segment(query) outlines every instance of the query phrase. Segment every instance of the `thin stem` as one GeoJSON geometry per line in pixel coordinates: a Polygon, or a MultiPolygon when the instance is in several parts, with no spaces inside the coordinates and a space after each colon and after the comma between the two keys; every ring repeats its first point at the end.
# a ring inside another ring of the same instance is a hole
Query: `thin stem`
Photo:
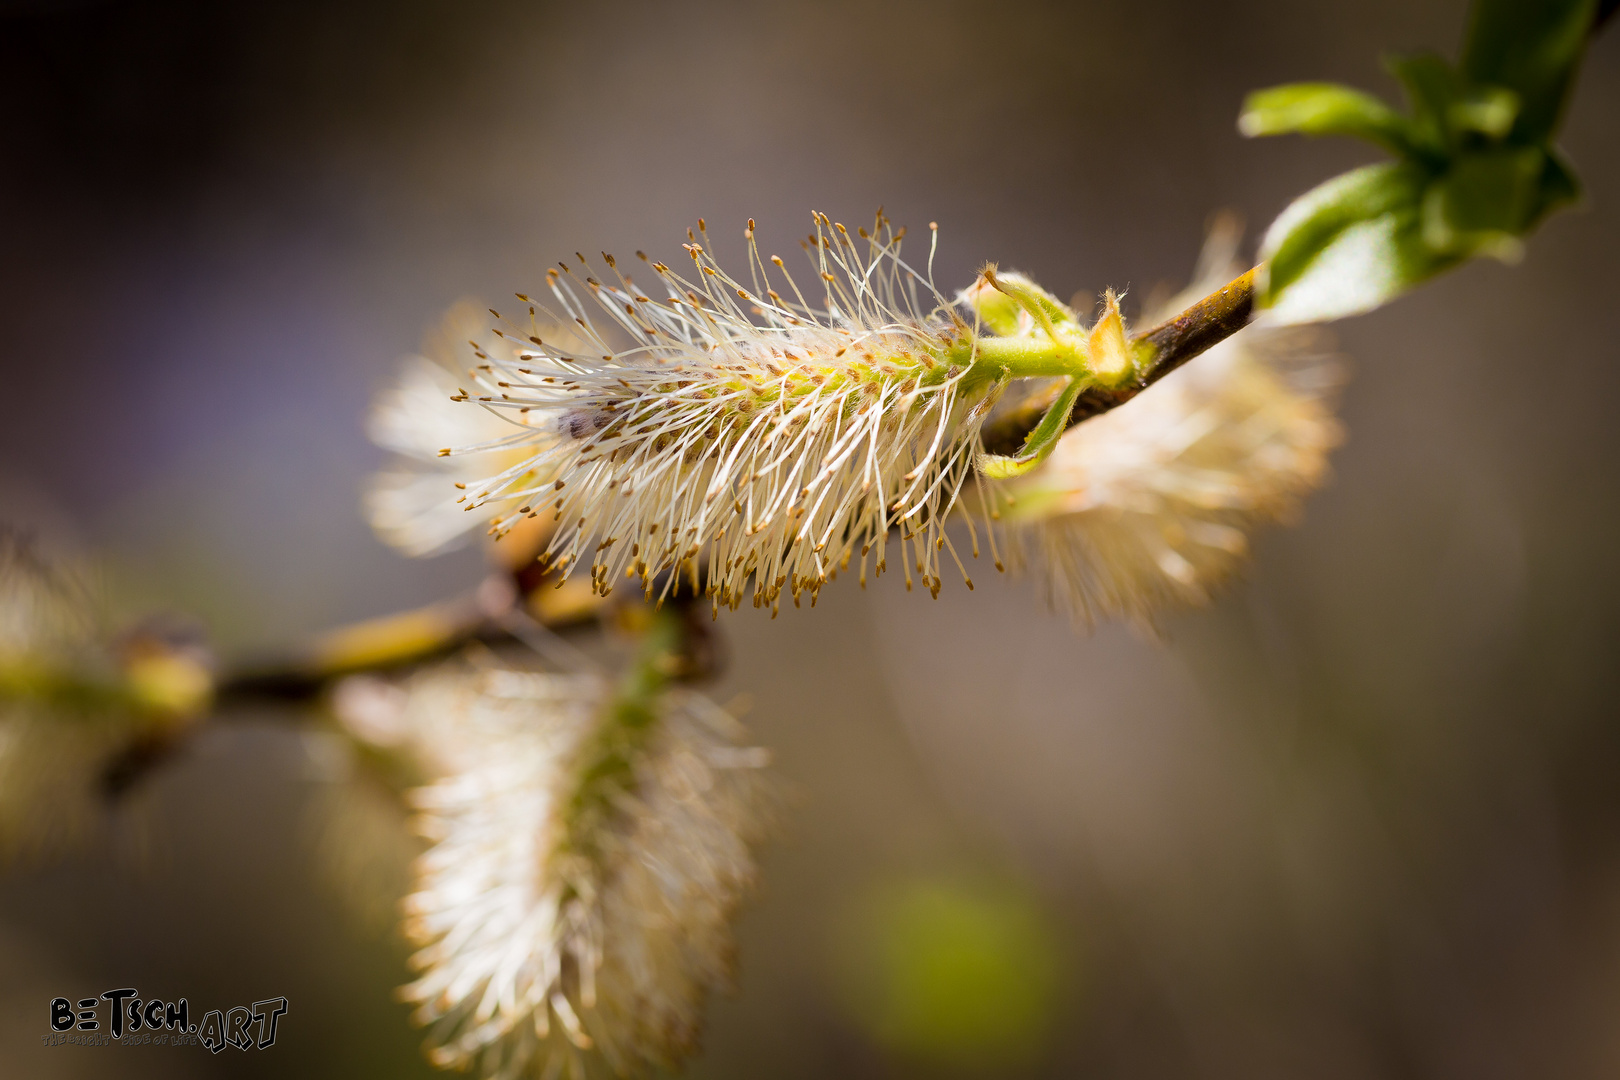
{"type": "MultiPolygon", "coordinates": [[[[309,648],[283,659],[249,665],[223,674],[216,688],[215,707],[270,702],[297,703],[313,699],[334,680],[352,672],[393,670],[446,655],[474,641],[496,643],[514,639],[503,618],[512,605],[481,603],[476,592],[465,597],[350,624],[321,635],[309,648]]],[[[503,584],[498,577],[490,580],[496,587],[503,584]]]]}
{"type": "MultiPolygon", "coordinates": [[[[553,583],[527,566],[512,574],[517,590],[506,590],[503,576],[491,576],[482,588],[464,598],[345,626],[321,636],[314,646],[289,659],[225,673],[217,683],[208,714],[197,723],[138,733],[102,767],[101,786],[108,799],[117,799],[183,750],[195,733],[220,717],[240,712],[259,720],[269,715],[262,706],[282,706],[281,716],[302,720],[301,706],[312,704],[339,678],[354,673],[395,671],[447,657],[475,642],[490,645],[533,644],[526,627],[558,635],[552,651],[571,649],[564,637],[597,624],[601,605],[592,603],[543,620],[529,614],[520,600],[553,583]],[[487,598],[492,594],[509,597],[506,604],[492,604],[487,598]]],[[[692,683],[713,677],[723,668],[723,650],[705,621],[699,597],[682,590],[671,595],[671,608],[658,618],[660,678],[692,683]],[[668,643],[672,625],[674,645],[668,643]]]]}
{"type": "Polygon", "coordinates": [[[1067,340],[1060,334],[1056,340],[1044,337],[1004,337],[982,336],[969,343],[961,343],[948,350],[945,357],[948,363],[966,363],[971,356],[972,367],[967,382],[1005,377],[1020,378],[1058,376],[1082,376],[1086,374],[1084,337],[1067,340]]]}
{"type": "MultiPolygon", "coordinates": [[[[1069,417],[1070,426],[1120,406],[1177,368],[1244,327],[1253,312],[1255,275],[1259,267],[1252,269],[1169,320],[1131,337],[1131,348],[1138,372],[1116,388],[1089,387],[1081,392],[1069,417]]],[[[986,450],[991,454],[1016,455],[1064,386],[1055,383],[1050,389],[1029,396],[1007,408],[993,413],[981,432],[986,450]]]]}

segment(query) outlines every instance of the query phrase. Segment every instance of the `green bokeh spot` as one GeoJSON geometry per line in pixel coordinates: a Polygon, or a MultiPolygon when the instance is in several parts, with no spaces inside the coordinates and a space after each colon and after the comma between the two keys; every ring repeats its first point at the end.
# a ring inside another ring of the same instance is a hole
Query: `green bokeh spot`
{"type": "Polygon", "coordinates": [[[846,929],[842,961],[845,1000],[859,1024],[882,1046],[894,1052],[971,1069],[1030,1060],[1043,1048],[1059,979],[1058,948],[1034,900],[1007,884],[917,878],[879,886],[858,908],[846,929]]]}

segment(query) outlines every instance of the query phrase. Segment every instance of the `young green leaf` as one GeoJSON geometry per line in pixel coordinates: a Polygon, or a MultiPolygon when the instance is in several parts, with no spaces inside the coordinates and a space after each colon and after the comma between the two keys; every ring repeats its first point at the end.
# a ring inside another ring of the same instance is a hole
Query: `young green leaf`
{"type": "Polygon", "coordinates": [[[1386,65],[1403,86],[1411,112],[1404,118],[1357,91],[1326,84],[1300,84],[1251,94],[1239,123],[1246,135],[1284,132],[1352,134],[1387,146],[1402,160],[1346,173],[1297,199],[1270,228],[1260,255],[1269,261],[1261,277],[1258,303],[1290,322],[1334,318],[1369,310],[1444,269],[1481,254],[1514,262],[1523,252],[1522,238],[1551,210],[1579,198],[1576,177],[1550,143],[1586,42],[1595,28],[1599,0],[1476,0],[1460,68],[1431,53],[1391,58],[1386,65]]]}
{"type": "Polygon", "coordinates": [[[1537,222],[1549,212],[1560,206],[1577,202],[1581,195],[1581,185],[1572,168],[1562,157],[1556,148],[1547,145],[1544,149],[1543,171],[1537,188],[1537,199],[1531,211],[1531,223],[1537,222]]]}
{"type": "Polygon", "coordinates": [[[1061,393],[1048,408],[1041,421],[1028,435],[1020,452],[1017,456],[982,454],[979,459],[979,467],[983,474],[992,479],[1006,479],[1029,473],[1052,452],[1068,425],[1068,419],[1079,393],[1089,384],[1080,379],[1072,377],[1061,393]]]}
{"type": "Polygon", "coordinates": [[[1455,132],[1472,132],[1494,140],[1501,140],[1508,135],[1520,111],[1521,103],[1517,93],[1503,87],[1473,87],[1451,104],[1446,113],[1447,124],[1455,132]]]}
{"type": "Polygon", "coordinates": [[[1460,157],[1452,169],[1429,188],[1423,201],[1423,231],[1425,242],[1435,250],[1464,255],[1487,254],[1512,262],[1522,255],[1522,244],[1516,236],[1525,229],[1530,212],[1536,204],[1537,189],[1543,170],[1543,154],[1538,148],[1504,148],[1460,157]]]}
{"type": "Polygon", "coordinates": [[[1597,8],[1596,0],[1476,0],[1462,56],[1461,71],[1472,83],[1502,86],[1515,92],[1522,102],[1511,140],[1525,145],[1545,141],[1553,135],[1593,26],[1597,8]]]}
{"type": "Polygon", "coordinates": [[[1295,133],[1311,136],[1339,135],[1366,139],[1401,155],[1413,152],[1413,133],[1410,123],[1375,97],[1350,87],[1329,83],[1295,83],[1253,92],[1246,98],[1238,122],[1239,130],[1248,137],[1295,133]]]}
{"type": "Polygon", "coordinates": [[[1454,106],[1466,97],[1467,89],[1456,71],[1443,58],[1431,53],[1386,57],[1383,64],[1400,83],[1411,107],[1415,140],[1421,148],[1417,157],[1437,167],[1443,167],[1444,161],[1457,148],[1450,119],[1454,106]]]}
{"type": "Polygon", "coordinates": [[[1262,305],[1272,307],[1274,319],[1287,323],[1324,321],[1372,310],[1419,282],[1458,261],[1454,256],[1435,253],[1425,244],[1421,224],[1426,171],[1409,163],[1381,163],[1360,168],[1325,182],[1298,199],[1281,214],[1266,235],[1259,253],[1267,265],[1260,291],[1262,305]]]}

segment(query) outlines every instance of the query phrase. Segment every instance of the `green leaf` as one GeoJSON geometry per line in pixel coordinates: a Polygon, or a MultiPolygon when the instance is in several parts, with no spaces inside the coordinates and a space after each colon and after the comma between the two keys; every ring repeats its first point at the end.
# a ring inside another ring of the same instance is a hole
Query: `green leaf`
{"type": "Polygon", "coordinates": [[[1416,138],[1426,148],[1444,157],[1479,143],[1478,135],[1494,141],[1508,135],[1520,113],[1521,105],[1519,95],[1506,87],[1473,85],[1443,59],[1433,54],[1387,57],[1384,64],[1402,84],[1414,114],[1411,124],[1416,138]]]}
{"type": "Polygon", "coordinates": [[[1538,197],[1545,156],[1538,147],[1503,148],[1461,156],[1447,174],[1436,181],[1425,194],[1423,205],[1423,233],[1426,244],[1436,251],[1461,255],[1488,254],[1506,261],[1517,261],[1523,250],[1517,236],[1527,228],[1538,197]]]}
{"type": "Polygon", "coordinates": [[[1253,92],[1246,98],[1238,122],[1240,133],[1250,137],[1295,133],[1311,136],[1339,135],[1366,139],[1402,155],[1410,152],[1413,140],[1409,122],[1375,97],[1350,87],[1329,83],[1295,83],[1253,92]]]}
{"type": "Polygon", "coordinates": [[[1404,160],[1345,173],[1295,200],[1273,224],[1263,243],[1259,302],[1282,321],[1297,322],[1336,318],[1372,309],[1429,277],[1478,254],[1514,261],[1523,253],[1522,237],[1553,209],[1578,199],[1580,187],[1572,171],[1550,143],[1596,15],[1598,0],[1476,0],[1462,63],[1457,69],[1433,53],[1387,59],[1410,104],[1411,117],[1398,117],[1381,103],[1350,89],[1328,84],[1299,84],[1251,94],[1239,123],[1246,135],[1282,132],[1354,134],[1386,145],[1404,160]]]}
{"type": "Polygon", "coordinates": [[[1479,87],[1471,90],[1450,105],[1446,114],[1447,126],[1455,132],[1472,132],[1494,140],[1500,140],[1509,134],[1520,110],[1520,101],[1517,93],[1502,87],[1479,87]]]}
{"type": "Polygon", "coordinates": [[[1461,71],[1474,84],[1503,86],[1517,93],[1522,107],[1512,132],[1513,141],[1523,144],[1543,142],[1553,135],[1594,22],[1597,0],[1476,0],[1462,55],[1461,71]]]}
{"type": "Polygon", "coordinates": [[[1581,186],[1572,168],[1554,147],[1544,147],[1543,171],[1539,181],[1536,201],[1530,211],[1529,225],[1534,225],[1552,210],[1560,206],[1577,202],[1581,196],[1581,186]]]}
{"type": "Polygon", "coordinates": [[[1267,282],[1262,297],[1275,296],[1301,276],[1313,261],[1341,232],[1359,223],[1408,207],[1416,209],[1425,180],[1419,171],[1400,163],[1381,163],[1356,169],[1327,181],[1295,200],[1278,216],[1261,243],[1260,258],[1268,264],[1267,282]]]}
{"type": "Polygon", "coordinates": [[[1363,167],[1327,181],[1289,205],[1268,231],[1259,253],[1268,266],[1261,288],[1261,304],[1272,309],[1275,320],[1290,323],[1324,321],[1372,310],[1460,259],[1448,253],[1436,253],[1425,243],[1421,224],[1423,195],[1430,173],[1410,163],[1384,163],[1363,167]]]}
{"type": "Polygon", "coordinates": [[[1068,419],[1079,393],[1088,384],[1080,379],[1070,378],[1064,389],[1048,408],[1041,421],[1028,435],[1018,456],[980,454],[978,465],[981,472],[990,479],[1007,479],[1028,473],[1043,461],[1055,447],[1068,425],[1068,419]]]}
{"type": "Polygon", "coordinates": [[[1579,198],[1579,185],[1567,164],[1543,147],[1504,147],[1461,157],[1447,174],[1437,180],[1426,192],[1423,205],[1423,232],[1426,243],[1437,252],[1460,255],[1487,255],[1515,263],[1522,254],[1521,238],[1553,209],[1579,198]]]}
{"type": "Polygon", "coordinates": [[[1442,161],[1454,148],[1451,120],[1452,108],[1466,96],[1466,88],[1459,76],[1443,58],[1431,53],[1408,56],[1391,56],[1384,59],[1385,66],[1401,84],[1410,104],[1413,115],[1410,122],[1417,142],[1428,152],[1425,156],[1432,162],[1442,161]]]}

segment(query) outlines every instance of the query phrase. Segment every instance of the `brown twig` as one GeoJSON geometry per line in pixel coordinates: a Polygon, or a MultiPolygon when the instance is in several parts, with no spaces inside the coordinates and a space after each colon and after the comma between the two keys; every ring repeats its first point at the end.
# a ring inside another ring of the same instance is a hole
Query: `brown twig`
{"type": "MultiPolygon", "coordinates": [[[[1246,326],[1253,312],[1255,267],[1166,322],[1131,337],[1132,351],[1138,362],[1138,374],[1126,384],[1114,389],[1092,388],[1080,393],[1069,420],[1071,426],[1123,404],[1175,369],[1246,326]]],[[[1055,384],[1049,389],[1026,397],[992,413],[981,432],[986,450],[992,454],[1016,455],[1061,388],[1055,384]]]]}
{"type": "MultiPolygon", "coordinates": [[[[606,604],[593,596],[589,602],[534,603],[535,595],[550,594],[554,583],[526,565],[507,575],[492,575],[481,588],[462,598],[341,627],[322,636],[311,647],[293,656],[254,664],[223,675],[217,682],[208,715],[196,723],[134,738],[106,761],[101,772],[101,791],[110,800],[120,800],[148,776],[184,752],[197,732],[220,717],[239,713],[257,718],[279,715],[296,720],[340,679],[349,674],[398,672],[448,657],[477,642],[492,646],[525,645],[547,653],[545,645],[535,646],[534,633],[570,636],[598,625],[606,604]]],[[[725,665],[723,641],[709,628],[701,596],[680,588],[672,589],[667,603],[676,611],[681,629],[674,680],[697,683],[715,677],[725,665]]],[[[552,647],[570,648],[565,638],[556,638],[552,647]]]]}

